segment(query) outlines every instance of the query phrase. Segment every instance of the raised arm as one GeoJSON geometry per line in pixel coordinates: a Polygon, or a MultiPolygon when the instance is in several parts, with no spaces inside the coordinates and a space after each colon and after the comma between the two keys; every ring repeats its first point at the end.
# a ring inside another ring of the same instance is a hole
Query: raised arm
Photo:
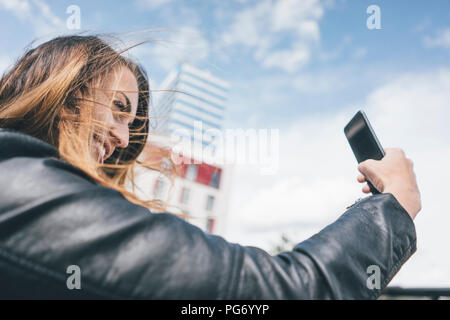
{"type": "MultiPolygon", "coordinates": [[[[170,214],[151,214],[148,210],[127,201],[116,191],[93,184],[75,172],[70,166],[55,159],[35,159],[21,171],[20,176],[40,172],[21,185],[24,197],[21,202],[14,199],[14,193],[3,195],[0,217],[0,268],[1,296],[12,297],[58,298],[73,297],[96,298],[187,299],[274,299],[375,298],[380,290],[367,288],[367,268],[372,265],[379,266],[382,289],[416,249],[415,232],[411,218],[391,194],[372,196],[354,205],[334,223],[309,239],[297,245],[293,251],[272,256],[261,249],[230,243],[220,237],[204,233],[196,227],[170,214]],[[67,267],[77,265],[81,271],[81,290],[67,288],[67,267]],[[35,192],[38,183],[41,191],[35,192]]],[[[9,179],[7,171],[2,171],[2,177],[9,179]]]]}

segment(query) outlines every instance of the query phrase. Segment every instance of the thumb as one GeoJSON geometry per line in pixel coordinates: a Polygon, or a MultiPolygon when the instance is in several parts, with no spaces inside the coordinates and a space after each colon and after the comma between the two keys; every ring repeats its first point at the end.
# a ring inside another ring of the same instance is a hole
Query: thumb
{"type": "Polygon", "coordinates": [[[381,193],[383,189],[383,184],[380,180],[376,173],[376,167],[377,161],[376,161],[372,159],[368,159],[368,160],[362,162],[358,165],[358,169],[366,178],[366,180],[370,181],[381,193]]]}

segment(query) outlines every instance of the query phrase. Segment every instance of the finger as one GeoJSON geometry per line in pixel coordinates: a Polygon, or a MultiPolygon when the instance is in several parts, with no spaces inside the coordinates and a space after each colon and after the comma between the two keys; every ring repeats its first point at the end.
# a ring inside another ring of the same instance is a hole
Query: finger
{"type": "Polygon", "coordinates": [[[361,183],[365,182],[366,180],[365,176],[361,174],[360,173],[357,177],[357,181],[361,183]]]}
{"type": "Polygon", "coordinates": [[[364,175],[366,175],[370,172],[373,165],[375,161],[376,160],[370,159],[364,161],[360,163],[359,163],[357,168],[360,173],[364,175]]]}
{"type": "Polygon", "coordinates": [[[365,184],[362,189],[363,193],[368,193],[372,192],[370,190],[370,188],[368,184],[365,184]]]}
{"type": "Polygon", "coordinates": [[[384,149],[385,153],[385,155],[390,157],[396,155],[398,155],[404,157],[406,156],[404,150],[400,148],[394,147],[396,148],[386,148],[384,149]]]}

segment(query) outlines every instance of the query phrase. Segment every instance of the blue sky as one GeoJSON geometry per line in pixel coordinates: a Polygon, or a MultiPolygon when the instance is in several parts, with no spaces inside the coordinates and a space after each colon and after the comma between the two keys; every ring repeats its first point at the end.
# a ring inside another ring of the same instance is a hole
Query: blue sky
{"type": "Polygon", "coordinates": [[[39,43],[56,35],[74,32],[66,29],[66,10],[69,5],[79,5],[81,12],[81,30],[93,33],[114,32],[121,34],[143,30],[134,38],[156,40],[132,51],[148,70],[154,90],[178,61],[188,61],[198,68],[207,69],[231,83],[225,128],[272,128],[281,130],[278,154],[279,171],[268,176],[249,166],[235,167],[226,236],[228,240],[269,249],[285,232],[295,241],[303,240],[336,219],[347,206],[363,195],[356,181],[356,163],[342,132],[344,126],[359,107],[365,109],[383,146],[400,146],[415,163],[415,170],[422,195],[423,209],[415,221],[418,238],[418,250],[394,279],[393,284],[407,286],[450,286],[450,257],[448,253],[450,215],[447,209],[447,183],[450,179],[448,160],[450,156],[450,130],[447,123],[450,116],[450,2],[446,0],[412,1],[349,0],[217,1],[136,0],[132,1],[88,1],[0,0],[0,70],[4,69],[22,53],[25,46],[37,37],[39,43]],[[369,30],[366,25],[368,6],[377,4],[381,11],[381,30],[369,30]]]}
{"type": "Polygon", "coordinates": [[[331,0],[325,1],[286,1],[292,3],[291,10],[275,14],[277,3],[273,1],[174,1],[166,0],[105,1],[10,1],[0,1],[0,13],[2,46],[0,53],[3,57],[17,57],[25,45],[38,37],[48,38],[55,34],[71,32],[65,26],[67,6],[77,4],[81,10],[81,31],[123,33],[148,29],[166,29],[166,31],[141,33],[141,39],[153,38],[164,43],[145,46],[137,56],[144,64],[157,87],[172,66],[181,59],[186,59],[201,68],[206,68],[233,84],[227,118],[229,126],[254,126],[285,125],[308,113],[320,113],[352,104],[359,105],[372,89],[390,77],[405,71],[418,71],[448,65],[449,47],[444,44],[432,47],[426,46],[426,39],[437,39],[448,26],[450,15],[450,3],[444,0],[420,1],[331,0]],[[289,50],[301,43],[309,57],[300,62],[290,64],[283,60],[267,65],[267,61],[276,51],[289,50]],[[381,9],[381,30],[370,30],[366,27],[367,7],[376,3],[381,9]],[[298,32],[298,24],[308,21],[317,31],[298,32]],[[306,14],[288,14],[296,9],[306,14]],[[159,64],[162,54],[166,61],[164,65],[159,64]],[[264,51],[259,58],[255,56],[259,50],[264,51]],[[281,29],[279,21],[287,21],[281,29]],[[149,52],[160,50],[160,55],[149,52]]]}

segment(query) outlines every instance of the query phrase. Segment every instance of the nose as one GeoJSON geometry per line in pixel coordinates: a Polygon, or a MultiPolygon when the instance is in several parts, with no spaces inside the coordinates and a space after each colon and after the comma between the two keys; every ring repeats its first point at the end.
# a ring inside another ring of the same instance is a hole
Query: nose
{"type": "Polygon", "coordinates": [[[110,129],[111,143],[112,143],[114,147],[121,148],[125,148],[128,146],[129,140],[129,130],[127,125],[119,125],[114,127],[110,129]]]}

